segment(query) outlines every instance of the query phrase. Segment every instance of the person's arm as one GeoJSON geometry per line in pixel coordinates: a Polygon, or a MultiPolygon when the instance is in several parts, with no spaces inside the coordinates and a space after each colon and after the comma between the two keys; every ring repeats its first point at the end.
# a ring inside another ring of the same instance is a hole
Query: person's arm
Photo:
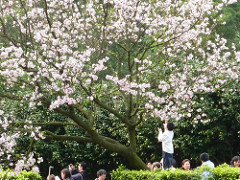
{"type": "Polygon", "coordinates": [[[160,143],[163,139],[163,133],[161,128],[158,128],[158,133],[159,131],[158,136],[158,140],[160,143]]]}
{"type": "Polygon", "coordinates": [[[71,175],[73,174],[73,170],[75,169],[73,165],[74,164],[70,164],[69,166],[69,170],[71,175]]]}
{"type": "Polygon", "coordinates": [[[167,126],[168,120],[165,120],[164,127],[164,132],[165,130],[166,128],[167,130],[167,126]]]}

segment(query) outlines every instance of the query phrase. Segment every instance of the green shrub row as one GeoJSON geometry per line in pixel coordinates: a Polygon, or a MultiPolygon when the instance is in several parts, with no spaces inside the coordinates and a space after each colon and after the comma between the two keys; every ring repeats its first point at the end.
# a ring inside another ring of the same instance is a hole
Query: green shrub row
{"type": "Polygon", "coordinates": [[[0,180],[42,180],[41,176],[38,174],[31,171],[22,171],[21,173],[17,174],[10,170],[5,170],[7,171],[0,171],[0,180]]]}
{"type": "MultiPolygon", "coordinates": [[[[184,171],[184,170],[177,169],[173,171],[174,170],[170,170],[160,171],[162,170],[156,171],[142,170],[138,171],[134,170],[123,169],[123,167],[121,167],[111,173],[112,180],[164,180],[200,180],[202,179],[202,175],[204,171],[207,171],[206,168],[201,168],[197,170],[184,171]]],[[[209,179],[210,180],[240,180],[240,168],[238,168],[230,167],[226,164],[219,166],[211,170],[209,170],[212,175],[209,179]]]]}

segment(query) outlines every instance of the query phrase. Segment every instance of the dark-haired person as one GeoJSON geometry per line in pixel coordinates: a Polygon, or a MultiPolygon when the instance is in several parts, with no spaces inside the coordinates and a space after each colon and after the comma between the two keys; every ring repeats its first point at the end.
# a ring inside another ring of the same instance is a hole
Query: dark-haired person
{"type": "Polygon", "coordinates": [[[163,133],[161,128],[158,128],[159,133],[158,136],[158,141],[162,142],[162,151],[163,165],[163,169],[166,169],[171,168],[173,156],[174,151],[173,146],[172,140],[173,140],[174,135],[173,131],[174,127],[174,124],[171,122],[167,122],[169,121],[165,120],[164,127],[164,131],[163,133]]]}
{"type": "Polygon", "coordinates": [[[231,167],[240,167],[240,156],[234,156],[231,161],[230,164],[231,167]]]}
{"type": "Polygon", "coordinates": [[[71,176],[70,171],[66,168],[61,171],[61,176],[62,180],[73,180],[71,176]]]}
{"type": "Polygon", "coordinates": [[[213,162],[210,161],[208,153],[203,153],[200,155],[200,159],[202,163],[201,167],[202,166],[207,166],[211,168],[214,168],[215,167],[213,162]]]}
{"type": "Polygon", "coordinates": [[[205,180],[211,179],[213,176],[213,174],[211,170],[209,170],[215,167],[213,162],[210,161],[208,153],[203,153],[200,155],[200,159],[202,163],[201,168],[205,169],[204,170],[204,171],[201,175],[202,179],[205,180]]]}
{"type": "Polygon", "coordinates": [[[75,175],[76,174],[80,172],[76,169],[75,168],[73,164],[69,164],[69,170],[71,175],[75,175]]]}
{"type": "Polygon", "coordinates": [[[97,170],[97,177],[99,177],[94,180],[105,180],[107,178],[107,174],[106,170],[102,169],[101,168],[98,172],[97,170]]]}
{"type": "Polygon", "coordinates": [[[154,171],[163,169],[162,168],[160,162],[154,162],[152,165],[152,170],[154,171]]]}
{"type": "MultiPolygon", "coordinates": [[[[72,176],[73,180],[84,180],[82,174],[81,174],[79,169],[78,170],[74,168],[73,164],[70,164],[69,166],[69,170],[72,176]]],[[[79,168],[79,166],[77,167],[79,168]]]]}
{"type": "Polygon", "coordinates": [[[90,180],[88,173],[86,169],[87,168],[87,164],[83,161],[79,163],[78,169],[83,178],[83,180],[90,180]]]}
{"type": "Polygon", "coordinates": [[[154,161],[150,160],[146,162],[146,164],[150,171],[151,169],[152,171],[152,166],[153,162],[154,161]]]}
{"type": "Polygon", "coordinates": [[[176,170],[177,166],[177,163],[175,159],[173,157],[172,161],[171,170],[176,170]]]}

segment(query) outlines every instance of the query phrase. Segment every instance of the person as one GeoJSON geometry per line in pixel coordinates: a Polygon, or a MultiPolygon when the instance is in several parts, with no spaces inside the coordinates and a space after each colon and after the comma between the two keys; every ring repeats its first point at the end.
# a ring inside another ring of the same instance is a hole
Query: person
{"type": "Polygon", "coordinates": [[[158,136],[158,141],[162,142],[162,151],[163,165],[163,169],[165,169],[170,168],[172,164],[173,154],[174,152],[172,140],[173,140],[174,132],[173,134],[174,124],[171,122],[167,122],[169,121],[165,120],[164,129],[165,127],[164,133],[163,133],[161,128],[158,128],[159,133],[158,136]]]}
{"type": "Polygon", "coordinates": [[[98,172],[97,170],[97,177],[99,177],[94,180],[105,180],[107,176],[107,174],[106,170],[102,169],[101,168],[98,172]]]}
{"type": "Polygon", "coordinates": [[[78,170],[77,171],[71,163],[69,166],[70,173],[71,173],[74,180],[89,180],[89,176],[86,170],[87,164],[84,162],[80,162],[78,166],[78,170]]]}
{"type": "Polygon", "coordinates": [[[213,172],[212,174],[211,169],[215,167],[213,161],[212,163],[209,159],[209,157],[208,153],[203,153],[200,155],[200,159],[202,163],[201,168],[203,169],[203,173],[201,175],[203,180],[207,180],[212,178],[213,176],[213,172]]]}
{"type": "Polygon", "coordinates": [[[173,157],[172,161],[171,170],[176,170],[177,166],[177,163],[175,159],[173,157]]]}
{"type": "Polygon", "coordinates": [[[62,180],[73,180],[70,173],[69,169],[66,168],[61,171],[61,176],[62,180]]]}
{"type": "Polygon", "coordinates": [[[75,180],[83,180],[83,178],[79,171],[76,169],[75,168],[73,164],[71,164],[69,165],[69,169],[72,179],[75,180]]]}
{"type": "Polygon", "coordinates": [[[214,168],[215,167],[213,161],[212,163],[209,159],[209,157],[208,153],[203,153],[200,155],[200,159],[202,163],[201,167],[202,166],[207,166],[211,168],[214,168]]]}
{"type": "Polygon", "coordinates": [[[87,164],[83,161],[79,163],[78,169],[83,178],[83,180],[90,180],[88,173],[86,169],[87,168],[87,164]]]}
{"type": "Polygon", "coordinates": [[[52,175],[48,176],[46,180],[55,180],[55,175],[54,174],[50,174],[52,175]]]}
{"type": "Polygon", "coordinates": [[[154,162],[152,165],[152,170],[155,171],[157,170],[161,170],[161,164],[158,162],[154,162]]]}
{"type": "Polygon", "coordinates": [[[150,160],[146,162],[147,167],[151,170],[152,170],[152,166],[153,162],[150,160]]]}
{"type": "Polygon", "coordinates": [[[240,156],[234,156],[231,161],[230,164],[231,167],[240,167],[240,156]]]}
{"type": "Polygon", "coordinates": [[[50,174],[52,175],[48,176],[46,180],[62,180],[57,176],[53,175],[55,174],[50,174]]]}
{"type": "Polygon", "coordinates": [[[76,170],[73,164],[69,164],[69,170],[72,176],[73,175],[80,173],[79,172],[77,169],[76,170]]]}
{"type": "Polygon", "coordinates": [[[181,168],[182,170],[186,170],[186,171],[190,170],[190,160],[188,159],[184,159],[181,164],[182,165],[181,168]]]}

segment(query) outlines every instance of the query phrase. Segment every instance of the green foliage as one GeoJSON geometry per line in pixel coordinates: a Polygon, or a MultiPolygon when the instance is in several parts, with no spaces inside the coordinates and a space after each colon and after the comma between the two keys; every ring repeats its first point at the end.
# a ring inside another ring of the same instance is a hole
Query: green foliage
{"type": "Polygon", "coordinates": [[[162,171],[148,171],[124,170],[121,171],[117,169],[117,170],[112,172],[111,176],[113,180],[127,180],[125,179],[132,180],[156,180],[160,179],[165,180],[175,180],[180,179],[178,180],[187,179],[200,179],[200,175],[198,171],[189,171],[189,172],[181,170],[178,169],[174,171],[170,170],[162,171]]]}
{"type": "Polygon", "coordinates": [[[240,3],[238,0],[238,2],[228,6],[224,7],[220,13],[219,14],[219,15],[222,14],[222,16],[220,21],[225,22],[224,24],[218,24],[216,27],[216,29],[217,33],[229,41],[227,43],[228,47],[232,47],[232,43],[236,43],[237,50],[238,49],[240,48],[238,43],[240,39],[239,33],[240,23],[240,3]]]}
{"type": "Polygon", "coordinates": [[[208,152],[212,161],[214,161],[215,165],[225,163],[223,162],[229,163],[232,157],[240,153],[239,151],[240,147],[239,133],[240,125],[239,121],[240,113],[240,105],[239,86],[234,84],[227,86],[221,90],[220,89],[212,93],[196,96],[193,98],[197,98],[197,102],[195,105],[195,110],[199,109],[193,113],[192,117],[187,118],[179,122],[176,130],[175,131],[175,136],[174,140],[175,150],[176,153],[182,152],[178,155],[182,160],[185,158],[190,159],[192,168],[199,165],[199,155],[203,152],[208,152]],[[201,120],[196,118],[197,116],[201,116],[201,120]],[[206,117],[201,115],[206,114],[206,117]]]}
{"type": "Polygon", "coordinates": [[[140,171],[124,169],[122,166],[116,170],[111,173],[112,180],[127,180],[125,179],[132,180],[159,180],[157,179],[166,180],[184,180],[182,179],[189,180],[200,180],[201,178],[202,173],[207,171],[211,171],[213,175],[210,179],[221,180],[227,180],[225,179],[231,180],[235,180],[239,178],[240,178],[240,168],[229,167],[226,163],[222,165],[217,167],[211,170],[207,170],[203,168],[200,168],[197,170],[183,171],[185,170],[176,169],[175,171],[171,170],[159,171],[140,171]]]}
{"type": "Polygon", "coordinates": [[[0,179],[17,180],[42,180],[41,176],[38,174],[31,171],[22,171],[21,173],[17,174],[11,171],[12,170],[7,170],[5,171],[0,171],[0,179]]]}
{"type": "Polygon", "coordinates": [[[229,167],[227,164],[222,164],[224,165],[221,165],[214,169],[214,178],[220,180],[224,180],[226,179],[231,180],[235,180],[240,178],[240,168],[229,167]]]}

